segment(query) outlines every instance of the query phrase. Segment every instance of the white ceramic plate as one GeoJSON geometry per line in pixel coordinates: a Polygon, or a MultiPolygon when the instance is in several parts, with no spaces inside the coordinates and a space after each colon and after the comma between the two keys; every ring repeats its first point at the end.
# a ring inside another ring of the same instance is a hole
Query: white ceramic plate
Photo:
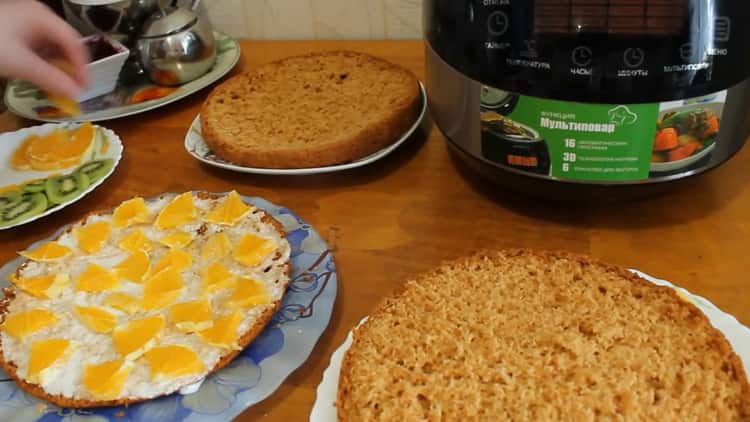
{"type": "Polygon", "coordinates": [[[190,95],[212,84],[232,70],[238,61],[241,53],[239,43],[230,36],[218,32],[214,32],[218,48],[216,64],[202,77],[170,90],[168,94],[149,100],[134,100],[136,92],[156,87],[144,76],[132,84],[125,85],[120,82],[113,92],[88,100],[81,104],[83,114],[73,117],[59,117],[40,114],[49,104],[45,97],[41,94],[37,88],[23,81],[15,80],[9,84],[5,92],[5,104],[10,111],[20,116],[35,120],[51,122],[80,121],[100,121],[124,117],[144,112],[167,105],[190,95]]]}
{"type": "MultiPolygon", "coordinates": [[[[33,134],[43,134],[48,133],[57,128],[62,127],[71,128],[79,125],[75,123],[48,123],[11,132],[0,134],[0,187],[11,185],[18,185],[31,180],[48,177],[55,174],[67,174],[73,172],[78,166],[62,170],[38,171],[20,171],[13,169],[10,165],[10,159],[13,153],[25,138],[33,134]]],[[[108,144],[105,154],[97,153],[93,159],[112,159],[114,163],[110,171],[103,177],[92,184],[78,196],[62,204],[48,208],[45,212],[8,226],[0,227],[0,230],[4,230],[34,221],[57,211],[79,200],[102,184],[114,171],[122,157],[123,151],[123,145],[119,137],[111,130],[94,125],[106,139],[108,144]]]]}
{"type": "Polygon", "coordinates": [[[351,169],[364,166],[383,158],[388,155],[410,138],[420,125],[426,113],[427,107],[427,100],[425,88],[420,81],[420,89],[422,96],[421,110],[415,122],[397,141],[385,148],[364,158],[347,163],[323,167],[294,169],[277,169],[245,167],[223,160],[213,153],[205,142],[202,136],[200,121],[200,115],[195,118],[185,138],[185,147],[189,154],[198,160],[209,165],[238,172],[245,173],[272,175],[306,175],[327,173],[351,169]]]}
{"type": "MultiPolygon", "coordinates": [[[[630,270],[654,284],[671,287],[681,293],[706,314],[713,326],[723,333],[739,356],[749,377],[750,377],[750,328],[743,326],[732,316],[722,311],[706,299],[700,296],[695,295],[682,288],[678,287],[667,281],[656,278],[636,270],[630,270]]],[[[337,412],[334,405],[338,389],[339,375],[343,356],[352,344],[352,333],[350,332],[345,341],[332,355],[329,366],[324,372],[322,380],[317,389],[317,396],[310,415],[310,422],[337,422],[337,412]]],[[[367,318],[359,322],[360,326],[367,318]]]]}

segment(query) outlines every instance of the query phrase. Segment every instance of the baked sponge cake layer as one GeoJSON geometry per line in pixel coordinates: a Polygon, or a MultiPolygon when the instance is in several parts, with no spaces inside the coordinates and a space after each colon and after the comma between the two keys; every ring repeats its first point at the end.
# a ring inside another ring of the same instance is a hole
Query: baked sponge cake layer
{"type": "Polygon", "coordinates": [[[344,357],[337,399],[339,421],[408,420],[680,420],[750,421],[750,391],[742,364],[724,337],[695,306],[679,297],[672,289],[654,285],[625,270],[580,256],[519,250],[485,252],[446,264],[431,272],[408,282],[400,293],[383,303],[354,334],[353,344],[344,357]]]}
{"type": "Polygon", "coordinates": [[[249,72],[231,78],[214,89],[202,107],[200,118],[203,136],[208,146],[220,157],[240,165],[265,168],[306,168],[332,165],[357,160],[376,152],[394,142],[415,122],[421,101],[418,79],[406,69],[377,57],[352,51],[326,51],[292,57],[269,63],[249,72]]]}

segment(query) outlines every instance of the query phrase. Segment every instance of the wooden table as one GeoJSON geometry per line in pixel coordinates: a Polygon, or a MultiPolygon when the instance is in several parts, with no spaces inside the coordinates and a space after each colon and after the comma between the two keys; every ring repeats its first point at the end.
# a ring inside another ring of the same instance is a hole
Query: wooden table
{"type": "MultiPolygon", "coordinates": [[[[5,262],[30,243],[51,234],[59,226],[73,221],[95,208],[110,207],[131,196],[197,189],[220,191],[235,189],[245,194],[262,196],[273,202],[286,205],[313,224],[333,248],[339,271],[339,293],[330,325],[307,362],[268,399],[246,411],[238,420],[306,420],[315,397],[315,389],[332,352],[340,345],[350,328],[404,280],[441,262],[480,248],[528,247],[560,249],[584,253],[669,280],[707,298],[750,326],[750,170],[750,148],[746,148],[725,166],[667,196],[646,201],[588,206],[551,204],[495,189],[459,171],[449,154],[443,138],[436,128],[427,129],[382,161],[360,169],[337,174],[308,177],[274,177],[237,174],[204,166],[189,156],[182,146],[185,132],[209,90],[205,90],[182,101],[145,114],[103,123],[118,133],[125,144],[124,158],[113,177],[82,201],[29,226],[0,232],[0,261],[5,262]]],[[[275,41],[271,42],[243,42],[243,60],[235,72],[290,54],[333,48],[353,48],[379,55],[406,66],[422,77],[424,70],[422,44],[418,41],[353,41],[349,42],[275,41]]],[[[6,113],[0,116],[0,132],[33,124],[6,113]]]]}

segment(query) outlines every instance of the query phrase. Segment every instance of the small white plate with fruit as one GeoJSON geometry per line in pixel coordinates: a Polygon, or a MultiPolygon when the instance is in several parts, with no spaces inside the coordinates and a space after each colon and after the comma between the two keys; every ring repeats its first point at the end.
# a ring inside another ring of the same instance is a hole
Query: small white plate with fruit
{"type": "Polygon", "coordinates": [[[122,156],[123,146],[119,137],[111,130],[89,123],[76,123],[46,124],[0,134],[0,230],[18,226],[39,219],[75,202],[96,188],[113,173],[122,156]]]}

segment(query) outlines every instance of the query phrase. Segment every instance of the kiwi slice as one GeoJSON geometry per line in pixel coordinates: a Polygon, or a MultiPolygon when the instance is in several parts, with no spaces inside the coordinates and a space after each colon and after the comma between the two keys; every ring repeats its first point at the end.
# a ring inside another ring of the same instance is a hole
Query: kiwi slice
{"type": "Polygon", "coordinates": [[[79,172],[74,172],[66,175],[48,178],[45,183],[45,192],[50,203],[53,204],[61,204],[75,198],[84,192],[89,185],[89,180],[85,173],[79,172]]]}
{"type": "Polygon", "coordinates": [[[25,220],[42,213],[47,209],[48,205],[47,197],[42,193],[32,193],[22,195],[17,202],[4,208],[0,212],[0,227],[12,225],[25,220]]]}
{"type": "Polygon", "coordinates": [[[88,183],[93,183],[104,177],[112,168],[115,162],[111,159],[100,159],[90,161],[80,166],[75,172],[85,174],[90,182],[88,183]]]}
{"type": "Polygon", "coordinates": [[[35,193],[44,192],[45,189],[46,179],[39,179],[32,181],[28,182],[22,185],[21,188],[25,193],[35,193]]]}
{"type": "Polygon", "coordinates": [[[13,189],[0,194],[0,210],[2,210],[17,203],[21,200],[22,193],[20,191],[13,189]]]}

